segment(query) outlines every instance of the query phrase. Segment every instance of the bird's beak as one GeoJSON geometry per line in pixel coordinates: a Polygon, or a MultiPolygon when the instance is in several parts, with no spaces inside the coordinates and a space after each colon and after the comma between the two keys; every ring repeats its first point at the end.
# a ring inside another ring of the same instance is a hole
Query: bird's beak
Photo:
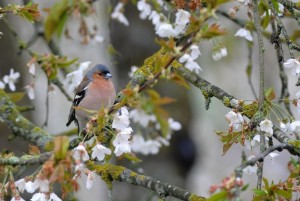
{"type": "Polygon", "coordinates": [[[112,75],[109,73],[107,73],[104,77],[107,79],[112,78],[112,75]]]}

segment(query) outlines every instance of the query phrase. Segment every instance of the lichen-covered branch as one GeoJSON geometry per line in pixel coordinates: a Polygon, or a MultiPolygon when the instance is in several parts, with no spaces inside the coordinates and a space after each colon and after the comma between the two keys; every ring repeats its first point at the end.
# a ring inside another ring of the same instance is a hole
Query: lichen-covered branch
{"type": "Polygon", "coordinates": [[[89,169],[96,171],[107,184],[111,188],[111,181],[116,181],[125,182],[130,184],[140,186],[152,190],[158,194],[160,198],[164,199],[169,196],[177,198],[181,200],[192,201],[201,201],[207,199],[197,195],[190,192],[186,190],[167,183],[162,182],[151,177],[139,174],[128,169],[124,167],[117,166],[110,164],[105,164],[101,165],[93,162],[88,162],[89,169]]]}
{"type": "Polygon", "coordinates": [[[290,8],[292,8],[300,11],[300,6],[299,6],[295,3],[289,0],[275,0],[280,3],[285,7],[290,8]]]}
{"type": "Polygon", "coordinates": [[[184,67],[180,67],[171,69],[183,77],[192,84],[200,89],[205,96],[210,97],[214,97],[218,99],[223,102],[223,103],[226,107],[240,109],[238,104],[234,103],[236,102],[230,100],[237,100],[234,96],[230,95],[226,92],[220,88],[214,85],[202,78],[198,75],[197,74],[192,72],[186,68],[184,67]]]}
{"type": "Polygon", "coordinates": [[[53,136],[48,133],[44,130],[38,127],[33,124],[27,119],[22,115],[20,113],[17,109],[16,105],[11,101],[5,92],[1,89],[0,90],[0,119],[6,123],[15,135],[35,144],[39,147],[44,149],[46,145],[53,140],[53,136]]]}
{"type": "Polygon", "coordinates": [[[0,157],[0,165],[6,165],[17,166],[19,165],[24,166],[31,165],[42,164],[46,161],[51,157],[53,153],[51,152],[47,152],[39,155],[24,155],[20,157],[13,156],[6,158],[0,157]]]}

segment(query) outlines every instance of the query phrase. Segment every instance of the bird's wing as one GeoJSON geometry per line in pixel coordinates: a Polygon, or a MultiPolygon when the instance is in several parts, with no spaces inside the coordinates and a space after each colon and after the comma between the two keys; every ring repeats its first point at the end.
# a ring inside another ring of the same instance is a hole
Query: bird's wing
{"type": "Polygon", "coordinates": [[[88,79],[84,79],[81,83],[77,88],[75,96],[73,101],[72,106],[70,109],[70,111],[67,124],[65,125],[68,126],[69,126],[73,120],[74,120],[77,126],[78,126],[78,122],[75,115],[75,111],[74,107],[78,106],[79,104],[85,96],[86,94],[87,88],[90,82],[88,79]]]}

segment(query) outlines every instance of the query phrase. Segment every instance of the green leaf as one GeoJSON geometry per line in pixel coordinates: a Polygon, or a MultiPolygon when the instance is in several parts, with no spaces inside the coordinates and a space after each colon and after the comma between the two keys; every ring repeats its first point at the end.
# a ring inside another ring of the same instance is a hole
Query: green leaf
{"type": "Polygon", "coordinates": [[[62,0],[58,2],[51,8],[51,9],[49,14],[45,21],[44,25],[45,31],[45,36],[48,41],[52,38],[53,34],[57,31],[60,33],[62,33],[63,28],[65,24],[66,20],[67,11],[70,9],[69,0],[62,0]]]}
{"type": "Polygon", "coordinates": [[[268,195],[268,194],[266,190],[258,189],[251,189],[254,191],[255,195],[261,196],[262,195],[268,195]]]}
{"type": "Polygon", "coordinates": [[[290,189],[288,190],[276,189],[275,188],[274,193],[285,198],[286,199],[290,200],[292,197],[292,190],[290,189]]]}
{"type": "Polygon", "coordinates": [[[249,186],[249,184],[244,185],[241,189],[241,191],[243,191],[247,190],[247,189],[249,186]]]}
{"type": "Polygon", "coordinates": [[[267,179],[268,178],[263,177],[263,180],[265,187],[266,190],[269,190],[270,186],[269,187],[269,183],[267,179]]]}
{"type": "Polygon", "coordinates": [[[213,195],[209,198],[205,201],[216,201],[225,200],[227,196],[227,192],[225,191],[221,191],[213,195]]]}

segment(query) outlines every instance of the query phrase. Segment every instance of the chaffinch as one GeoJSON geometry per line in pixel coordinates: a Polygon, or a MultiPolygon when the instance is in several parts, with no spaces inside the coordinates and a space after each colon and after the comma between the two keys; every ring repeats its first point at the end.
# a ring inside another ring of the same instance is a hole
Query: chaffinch
{"type": "Polygon", "coordinates": [[[82,108],[88,110],[98,110],[102,107],[108,107],[114,104],[116,94],[115,89],[113,84],[111,80],[112,76],[108,68],[102,64],[98,64],[93,68],[88,71],[76,90],[76,92],[70,112],[66,126],[69,126],[73,120],[78,127],[78,132],[80,132],[86,125],[89,119],[89,114],[85,110],[79,109],[75,109],[74,106],[82,108]]]}

